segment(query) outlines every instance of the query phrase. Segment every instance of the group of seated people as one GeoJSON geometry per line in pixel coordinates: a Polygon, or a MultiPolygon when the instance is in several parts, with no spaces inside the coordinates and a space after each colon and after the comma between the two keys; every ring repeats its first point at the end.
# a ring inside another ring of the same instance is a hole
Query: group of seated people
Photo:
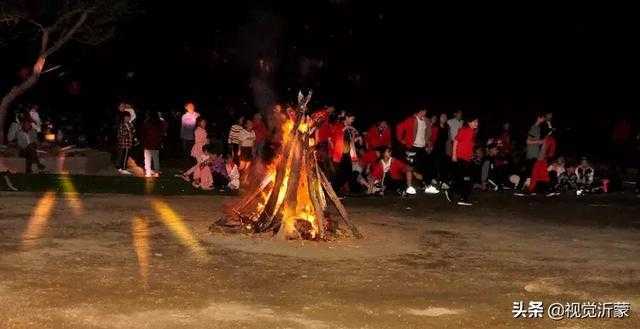
{"type": "Polygon", "coordinates": [[[239,168],[235,161],[232,153],[228,152],[222,152],[222,147],[215,144],[207,144],[202,146],[202,153],[199,155],[197,164],[178,176],[191,183],[196,188],[207,190],[214,190],[231,192],[236,191],[240,188],[240,173],[239,168]]]}

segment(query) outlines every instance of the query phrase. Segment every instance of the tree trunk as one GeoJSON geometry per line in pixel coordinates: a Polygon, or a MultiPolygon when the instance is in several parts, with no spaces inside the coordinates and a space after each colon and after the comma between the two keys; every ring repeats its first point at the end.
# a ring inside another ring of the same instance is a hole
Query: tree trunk
{"type": "MultiPolygon", "coordinates": [[[[36,84],[39,79],[47,57],[55,52],[70,40],[77,31],[84,23],[88,17],[89,12],[83,9],[75,24],[59,37],[57,41],[53,43],[50,48],[49,45],[50,28],[44,28],[40,26],[42,32],[40,52],[37,60],[33,67],[33,71],[30,77],[21,83],[11,88],[9,92],[4,96],[0,102],[0,145],[5,144],[5,126],[7,113],[13,101],[22,95],[36,84]]],[[[54,29],[58,21],[52,25],[54,29]]]]}

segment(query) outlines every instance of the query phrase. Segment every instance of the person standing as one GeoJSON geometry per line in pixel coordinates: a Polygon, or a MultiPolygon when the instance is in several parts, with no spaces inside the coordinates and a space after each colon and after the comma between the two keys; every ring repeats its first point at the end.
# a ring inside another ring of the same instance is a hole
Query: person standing
{"type": "Polygon", "coordinates": [[[118,141],[118,153],[116,167],[119,173],[125,175],[132,175],[132,173],[127,170],[127,162],[129,157],[129,153],[132,146],[133,146],[134,132],[133,126],[131,122],[131,114],[125,111],[121,113],[121,119],[119,124],[117,137],[118,141]]]}
{"type": "Polygon", "coordinates": [[[253,130],[255,133],[255,145],[253,157],[262,157],[264,147],[266,143],[268,132],[267,128],[260,113],[256,113],[253,117],[252,124],[253,130]]]}
{"type": "Polygon", "coordinates": [[[331,147],[332,159],[336,172],[334,184],[336,192],[340,193],[347,188],[346,184],[350,182],[353,170],[353,163],[357,158],[355,143],[359,137],[357,131],[352,125],[356,117],[352,114],[345,114],[341,122],[337,123],[333,128],[333,132],[329,140],[331,147]]]}
{"type": "Polygon", "coordinates": [[[254,150],[256,138],[256,134],[253,128],[253,122],[250,120],[246,120],[240,135],[240,164],[239,169],[242,179],[240,180],[244,183],[248,183],[249,172],[248,172],[254,157],[253,157],[255,150],[254,150]]]}
{"type": "MultiPolygon", "coordinates": [[[[538,160],[540,153],[541,147],[544,142],[541,136],[541,127],[545,121],[545,116],[541,114],[536,117],[535,123],[530,127],[526,141],[526,154],[525,171],[521,177],[524,177],[520,181],[522,185],[526,182],[526,178],[530,178],[534,164],[538,160]]],[[[517,194],[521,193],[516,192],[517,194]]]]}
{"type": "MultiPolygon", "coordinates": [[[[427,168],[427,154],[428,142],[431,136],[431,126],[429,120],[426,118],[427,110],[420,110],[397,125],[396,130],[396,136],[398,140],[403,147],[405,151],[407,161],[419,175],[425,176],[427,168]]],[[[423,192],[430,194],[435,194],[440,193],[438,189],[431,185],[431,181],[426,181],[427,186],[423,192]]]]}
{"type": "Polygon", "coordinates": [[[39,112],[39,106],[35,104],[30,107],[28,114],[32,122],[32,125],[36,133],[39,134],[42,132],[42,121],[39,112]]]}
{"type": "Polygon", "coordinates": [[[183,152],[188,155],[191,151],[195,142],[195,138],[196,120],[201,116],[196,110],[195,104],[191,102],[187,102],[184,106],[185,112],[181,118],[181,127],[180,134],[183,148],[183,152]]]}
{"type": "MultiPolygon", "coordinates": [[[[473,165],[472,161],[474,152],[476,133],[478,125],[478,118],[473,118],[459,129],[452,146],[452,160],[455,170],[455,177],[453,187],[451,191],[458,199],[457,204],[463,206],[472,206],[471,199],[470,199],[473,187],[473,165]]],[[[450,200],[449,192],[445,191],[446,196],[450,200]]]]}
{"type": "Polygon", "coordinates": [[[391,147],[391,133],[387,122],[383,120],[370,127],[367,131],[365,142],[367,151],[373,151],[381,147],[391,147]]]}
{"type": "Polygon", "coordinates": [[[159,150],[160,150],[165,127],[159,113],[155,112],[150,115],[145,121],[142,128],[142,142],[144,150],[144,159],[145,177],[158,177],[160,169],[159,154],[159,150]]]}
{"type": "Polygon", "coordinates": [[[245,118],[244,120],[244,116],[240,116],[237,120],[231,127],[228,136],[228,143],[230,148],[231,154],[236,165],[240,165],[240,145],[242,141],[242,134],[245,118]]]}
{"type": "MultiPolygon", "coordinates": [[[[448,174],[449,160],[446,153],[446,146],[449,139],[449,128],[447,122],[447,117],[446,113],[442,113],[439,117],[439,119],[435,121],[432,127],[432,132],[431,143],[432,147],[431,156],[433,163],[433,171],[434,169],[433,177],[439,182],[443,184],[448,180],[449,176],[448,174]]],[[[449,186],[441,185],[445,188],[449,186]]]]}
{"type": "Polygon", "coordinates": [[[456,137],[459,129],[463,126],[464,122],[463,117],[463,112],[461,108],[458,108],[454,113],[452,118],[447,121],[447,124],[449,128],[448,138],[446,152],[449,157],[453,156],[452,148],[454,140],[456,137]]]}

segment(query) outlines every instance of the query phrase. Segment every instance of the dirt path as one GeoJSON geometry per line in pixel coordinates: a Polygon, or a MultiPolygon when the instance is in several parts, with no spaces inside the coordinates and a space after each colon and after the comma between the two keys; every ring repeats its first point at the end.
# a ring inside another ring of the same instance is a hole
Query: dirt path
{"type": "Polygon", "coordinates": [[[479,207],[454,209],[439,199],[356,199],[346,201],[352,217],[366,236],[366,240],[345,240],[334,243],[282,242],[263,237],[211,234],[207,229],[226,199],[221,197],[149,197],[120,195],[0,194],[0,328],[577,328],[639,328],[640,321],[635,310],[640,309],[640,210],[635,201],[607,199],[580,201],[517,200],[500,196],[482,196],[479,207]],[[511,311],[513,300],[555,302],[631,302],[631,318],[606,320],[588,319],[554,321],[546,319],[513,319],[511,311]]]}

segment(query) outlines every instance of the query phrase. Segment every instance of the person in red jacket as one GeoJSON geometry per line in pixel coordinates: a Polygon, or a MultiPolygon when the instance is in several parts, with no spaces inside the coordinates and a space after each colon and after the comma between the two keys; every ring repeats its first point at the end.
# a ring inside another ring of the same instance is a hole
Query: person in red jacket
{"type": "Polygon", "coordinates": [[[338,192],[349,188],[345,185],[352,180],[353,173],[353,163],[357,158],[357,152],[355,144],[361,140],[357,131],[352,125],[356,117],[352,114],[346,114],[342,121],[335,124],[329,141],[331,152],[331,157],[333,165],[336,170],[334,185],[334,189],[338,192]]]}
{"type": "Polygon", "coordinates": [[[365,140],[366,145],[366,149],[370,151],[376,149],[380,147],[391,147],[391,134],[390,130],[386,121],[381,121],[370,127],[367,131],[367,134],[365,140]]]}
{"type": "MultiPolygon", "coordinates": [[[[478,118],[471,117],[458,131],[456,136],[453,141],[452,150],[452,159],[455,169],[455,176],[453,185],[451,191],[455,196],[459,197],[458,205],[468,206],[472,205],[470,198],[473,186],[473,165],[472,161],[474,152],[476,133],[478,125],[478,118]]],[[[448,200],[452,201],[447,191],[446,195],[448,200]]]]}
{"type": "Polygon", "coordinates": [[[392,157],[391,149],[387,147],[382,147],[379,152],[382,154],[380,160],[372,164],[371,167],[370,177],[372,185],[378,186],[382,185],[382,192],[387,191],[391,191],[405,189],[405,193],[412,195],[417,193],[412,184],[412,177],[413,175],[411,167],[401,160],[392,157]]]}
{"type": "Polygon", "coordinates": [[[548,171],[549,162],[555,157],[557,145],[557,142],[553,134],[554,130],[552,128],[543,140],[542,147],[538,159],[534,164],[532,168],[531,177],[529,187],[529,191],[533,196],[538,191],[542,191],[547,189],[550,178],[548,171]]]}
{"type": "MultiPolygon", "coordinates": [[[[427,160],[429,145],[429,141],[431,137],[431,125],[430,121],[426,116],[427,110],[420,110],[410,117],[398,124],[396,128],[396,137],[405,150],[407,162],[411,165],[417,173],[424,176],[427,170],[427,160]]],[[[429,183],[432,183],[427,180],[427,186],[424,193],[432,194],[436,194],[440,191],[429,183]]]]}

